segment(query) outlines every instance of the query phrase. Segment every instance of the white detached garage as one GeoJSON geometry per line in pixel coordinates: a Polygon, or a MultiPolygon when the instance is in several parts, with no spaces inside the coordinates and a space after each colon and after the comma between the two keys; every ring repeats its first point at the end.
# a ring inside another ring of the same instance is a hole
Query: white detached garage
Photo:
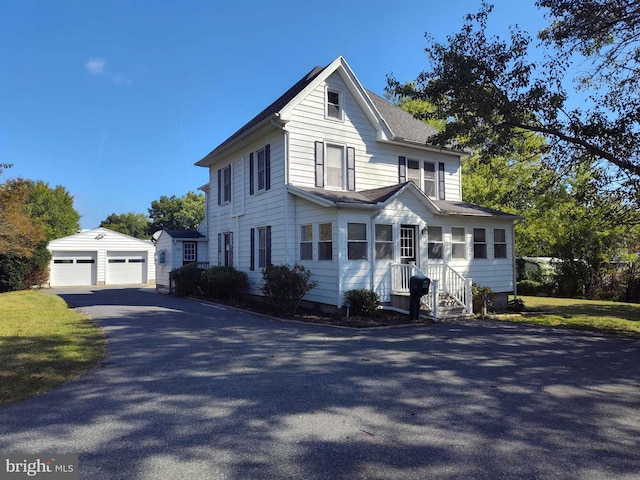
{"type": "Polygon", "coordinates": [[[101,227],[95,229],[84,231],[74,235],[54,240],[49,243],[47,248],[51,252],[50,273],[49,283],[51,287],[62,286],[143,284],[155,284],[155,264],[154,260],[155,246],[149,241],[142,240],[101,227]]]}

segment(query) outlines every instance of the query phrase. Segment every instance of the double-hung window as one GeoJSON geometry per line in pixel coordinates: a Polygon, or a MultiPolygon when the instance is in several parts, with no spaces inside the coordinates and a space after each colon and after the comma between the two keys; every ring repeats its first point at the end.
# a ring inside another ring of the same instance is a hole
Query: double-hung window
{"type": "Polygon", "coordinates": [[[218,205],[220,205],[231,202],[231,184],[232,178],[231,171],[231,164],[218,170],[218,205]]]}
{"type": "Polygon", "coordinates": [[[487,248],[486,229],[482,228],[474,228],[473,231],[474,259],[487,259],[487,248]]]}
{"type": "Polygon", "coordinates": [[[435,164],[428,162],[424,162],[423,167],[423,190],[425,194],[429,197],[436,198],[436,181],[435,164]]]}
{"type": "Polygon", "coordinates": [[[368,257],[367,252],[368,248],[367,235],[367,225],[364,223],[347,223],[347,236],[348,258],[350,260],[367,260],[368,257]]]}
{"type": "Polygon", "coordinates": [[[428,258],[433,259],[443,259],[443,230],[441,226],[428,226],[428,258]]]}
{"type": "Polygon", "coordinates": [[[313,260],[313,229],[312,225],[302,225],[300,228],[300,260],[313,260]]]}
{"type": "Polygon", "coordinates": [[[330,119],[339,120],[343,120],[342,97],[341,93],[339,91],[328,88],[326,91],[326,117],[330,119]]]}
{"type": "Polygon", "coordinates": [[[376,259],[393,259],[393,226],[388,224],[375,224],[375,255],[376,259]]]}
{"type": "Polygon", "coordinates": [[[464,227],[451,227],[451,243],[452,251],[451,255],[453,259],[466,259],[466,233],[464,227]]]}
{"type": "Polygon", "coordinates": [[[416,186],[420,187],[420,161],[416,160],[408,159],[407,162],[407,181],[413,181],[416,185],[416,186]]]}
{"type": "Polygon", "coordinates": [[[218,265],[225,266],[233,266],[233,232],[218,233],[218,265]]]}
{"type": "Polygon", "coordinates": [[[270,145],[268,144],[262,148],[249,154],[249,175],[250,195],[260,191],[270,190],[270,145]]]}
{"type": "Polygon", "coordinates": [[[326,186],[329,188],[340,189],[344,189],[344,147],[341,146],[328,144],[326,147],[326,161],[325,165],[326,177],[326,186]]]}
{"type": "Polygon", "coordinates": [[[315,141],[315,183],[316,187],[337,190],[355,190],[355,148],[342,145],[315,141]]]}
{"type": "Polygon", "coordinates": [[[436,169],[436,163],[424,160],[410,159],[401,155],[398,159],[398,181],[401,183],[408,181],[413,181],[428,197],[445,200],[445,163],[439,162],[436,169]]]}
{"type": "Polygon", "coordinates": [[[332,236],[332,223],[324,223],[319,225],[318,255],[318,260],[332,260],[333,247],[332,236]]]}
{"type": "Polygon", "coordinates": [[[506,229],[494,229],[494,258],[507,258],[506,229]]]}

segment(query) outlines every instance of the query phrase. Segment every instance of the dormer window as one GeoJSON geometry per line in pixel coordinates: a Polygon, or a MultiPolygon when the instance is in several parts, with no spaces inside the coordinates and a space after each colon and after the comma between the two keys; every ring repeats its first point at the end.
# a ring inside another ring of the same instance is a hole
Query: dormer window
{"type": "Polygon", "coordinates": [[[335,90],[327,89],[326,92],[326,117],[332,119],[339,120],[343,119],[341,96],[340,92],[335,90]]]}

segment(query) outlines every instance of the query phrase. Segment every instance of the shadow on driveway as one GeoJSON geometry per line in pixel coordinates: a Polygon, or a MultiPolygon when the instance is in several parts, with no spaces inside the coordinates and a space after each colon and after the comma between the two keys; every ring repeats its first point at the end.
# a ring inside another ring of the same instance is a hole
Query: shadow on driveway
{"type": "Polygon", "coordinates": [[[200,479],[365,479],[640,478],[640,371],[638,367],[640,341],[579,332],[475,321],[418,326],[400,329],[356,331],[313,325],[288,323],[140,289],[55,290],[64,300],[91,315],[107,333],[108,351],[105,363],[80,379],[41,396],[0,409],[0,453],[80,453],[80,478],[131,479],[179,478],[200,479]]]}

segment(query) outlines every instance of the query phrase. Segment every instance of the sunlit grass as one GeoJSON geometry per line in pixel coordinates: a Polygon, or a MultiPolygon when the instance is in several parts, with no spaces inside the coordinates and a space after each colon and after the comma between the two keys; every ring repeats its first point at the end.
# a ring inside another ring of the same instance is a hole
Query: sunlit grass
{"type": "Polygon", "coordinates": [[[36,291],[20,291],[0,294],[0,406],[44,392],[77,376],[99,362],[104,352],[104,338],[99,328],[87,317],[69,308],[59,297],[36,291]]]}
{"type": "Polygon", "coordinates": [[[634,336],[640,337],[640,304],[635,304],[605,301],[525,296],[519,296],[525,303],[527,311],[523,315],[517,314],[499,315],[498,319],[555,327],[562,327],[634,336]]]}

